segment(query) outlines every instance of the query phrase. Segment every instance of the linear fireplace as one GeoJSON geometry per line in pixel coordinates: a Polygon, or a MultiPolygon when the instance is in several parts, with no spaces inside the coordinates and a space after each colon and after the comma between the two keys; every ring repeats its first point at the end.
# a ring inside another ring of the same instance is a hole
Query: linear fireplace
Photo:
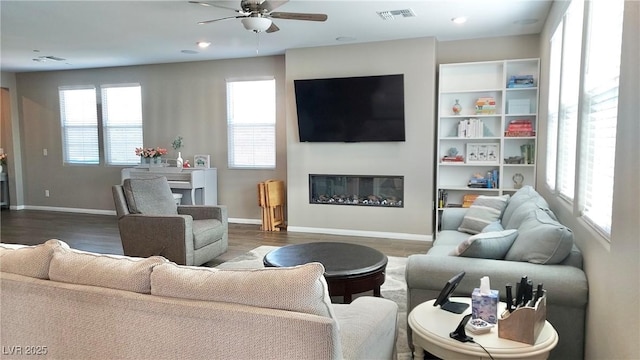
{"type": "Polygon", "coordinates": [[[404,202],[403,198],[404,192],[404,176],[343,175],[309,174],[309,203],[314,204],[347,205],[389,207],[403,207],[404,202]]]}

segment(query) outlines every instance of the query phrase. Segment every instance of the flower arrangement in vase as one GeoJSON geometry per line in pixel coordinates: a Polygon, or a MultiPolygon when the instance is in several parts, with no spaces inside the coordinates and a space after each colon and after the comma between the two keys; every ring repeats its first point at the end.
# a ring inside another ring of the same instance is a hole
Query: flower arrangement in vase
{"type": "Polygon", "coordinates": [[[155,148],[136,148],[135,151],[136,155],[141,157],[141,163],[158,164],[160,163],[162,155],[167,155],[167,149],[159,147],[155,148]]]}

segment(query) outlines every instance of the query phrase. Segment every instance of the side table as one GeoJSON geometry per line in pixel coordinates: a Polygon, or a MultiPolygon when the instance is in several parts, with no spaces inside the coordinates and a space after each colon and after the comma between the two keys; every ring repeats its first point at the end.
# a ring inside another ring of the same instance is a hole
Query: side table
{"type": "MultiPolygon", "coordinates": [[[[498,337],[498,324],[490,332],[483,334],[474,334],[467,330],[467,335],[471,336],[476,343],[463,343],[449,337],[449,333],[453,331],[465,315],[471,312],[470,306],[463,314],[455,314],[433,306],[434,299],[416,306],[409,315],[408,322],[413,332],[413,341],[415,354],[421,354],[423,350],[443,359],[487,359],[488,357],[484,350],[478,344],[482,345],[495,359],[547,359],[550,351],[557,345],[558,339],[557,332],[547,320],[534,345],[514,341],[498,337]]],[[[452,301],[470,303],[471,298],[455,297],[452,301]]],[[[498,314],[502,313],[506,308],[505,302],[500,302],[498,306],[498,314]]]]}

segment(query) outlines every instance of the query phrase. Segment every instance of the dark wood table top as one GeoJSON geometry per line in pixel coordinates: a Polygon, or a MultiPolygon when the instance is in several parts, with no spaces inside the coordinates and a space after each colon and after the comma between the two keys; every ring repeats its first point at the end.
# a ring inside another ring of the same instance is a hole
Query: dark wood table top
{"type": "Polygon", "coordinates": [[[310,243],[289,245],[276,249],[265,255],[263,261],[265,266],[278,267],[284,267],[300,265],[312,262],[321,262],[325,268],[325,277],[330,278],[347,278],[353,276],[360,276],[379,271],[385,268],[388,261],[387,256],[375,249],[361,245],[337,242],[316,242],[310,243]]]}

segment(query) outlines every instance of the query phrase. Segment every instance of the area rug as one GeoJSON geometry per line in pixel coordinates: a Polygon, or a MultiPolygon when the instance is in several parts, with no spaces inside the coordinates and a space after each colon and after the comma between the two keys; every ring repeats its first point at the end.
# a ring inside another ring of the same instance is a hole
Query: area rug
{"type": "MultiPolygon", "coordinates": [[[[381,287],[381,296],[398,303],[398,325],[397,352],[399,360],[411,359],[411,352],[408,346],[406,331],[407,322],[405,268],[407,259],[402,257],[393,257],[389,256],[386,271],[386,277],[385,282],[381,287]]],[[[277,248],[273,246],[261,246],[231,260],[216,266],[216,268],[223,269],[251,269],[263,267],[262,259],[269,252],[277,248]]],[[[372,295],[372,292],[355,295],[353,297],[372,295]]]]}

